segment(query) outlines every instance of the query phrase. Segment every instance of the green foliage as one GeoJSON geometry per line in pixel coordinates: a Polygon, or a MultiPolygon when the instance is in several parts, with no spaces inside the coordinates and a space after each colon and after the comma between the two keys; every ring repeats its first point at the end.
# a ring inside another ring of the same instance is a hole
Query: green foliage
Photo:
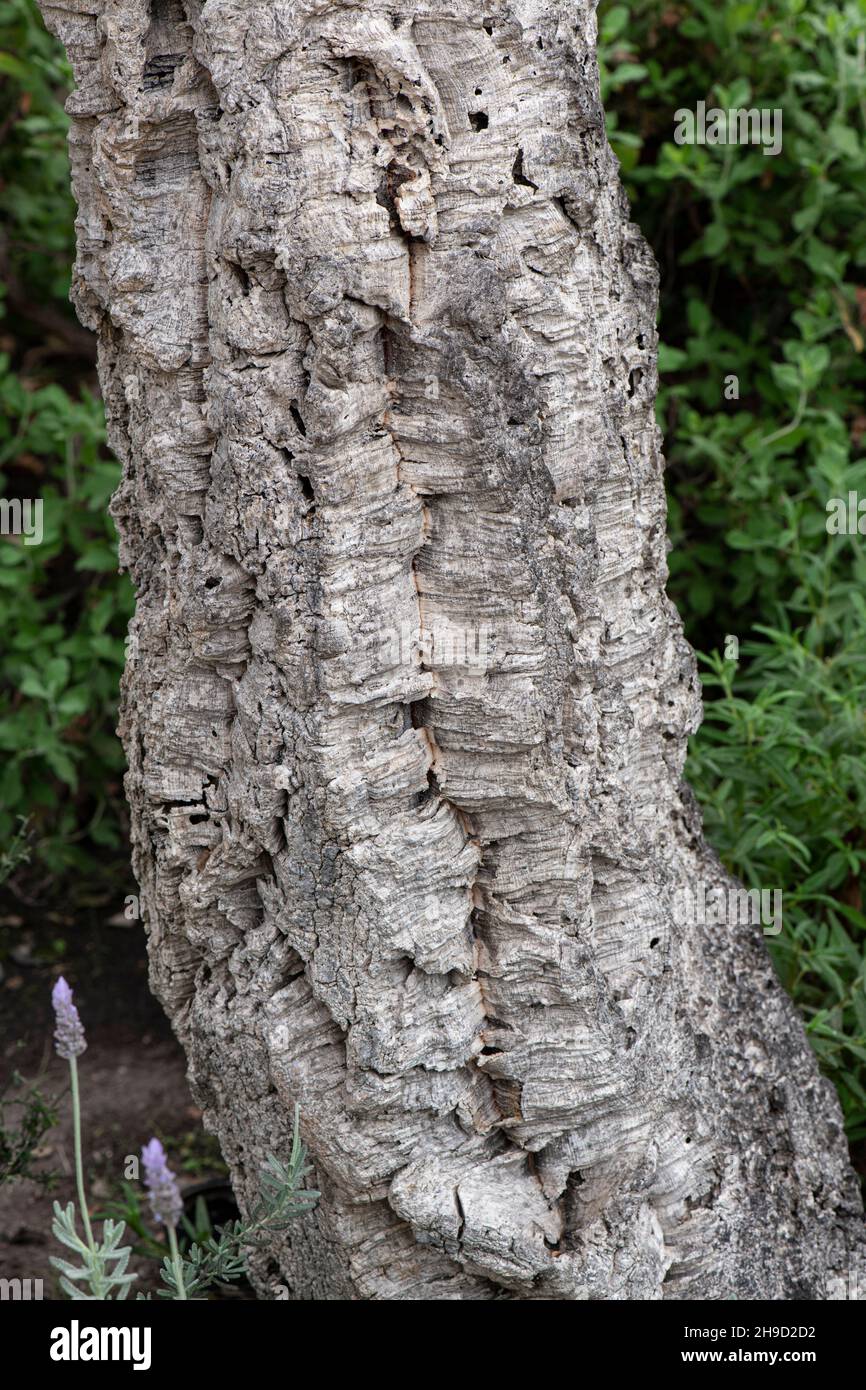
{"type": "Polygon", "coordinates": [[[109,1219],[103,1223],[103,1238],[91,1248],[77,1233],[74,1203],[69,1202],[65,1208],[55,1201],[52,1232],[59,1241],[77,1254],[81,1262],[78,1266],[61,1257],[50,1256],[50,1262],[60,1273],[59,1286],[70,1299],[81,1301],[123,1300],[128,1296],[130,1286],[137,1276],[125,1271],[132,1248],[118,1244],[124,1235],[124,1226],[109,1219]]]}
{"type": "MultiPolygon", "coordinates": [[[[136,1255],[162,1261],[165,1251],[165,1245],[153,1235],[149,1225],[150,1217],[146,1195],[139,1188],[125,1180],[119,1184],[119,1195],[106,1203],[98,1215],[100,1219],[110,1217],[123,1223],[135,1240],[132,1251],[136,1255]]],[[[192,1222],[185,1214],[181,1219],[182,1234],[179,1242],[182,1253],[187,1249],[186,1245],[203,1244],[215,1234],[205,1198],[200,1194],[197,1198],[192,1222]]],[[[183,1164],[177,1164],[178,1168],[182,1170],[183,1164]]],[[[220,1166],[225,1167],[220,1159],[220,1166]]]]}
{"type": "Polygon", "coordinates": [[[774,0],[724,4],[711,0],[664,4],[637,1],[600,7],[602,81],[612,143],[621,161],[636,220],[653,245],[662,270],[659,421],[667,439],[672,543],[670,590],[703,657],[706,716],[686,770],[702,803],[709,837],[728,866],[750,886],[784,889],[784,929],[770,945],[780,975],[805,1015],[813,1044],[840,1092],[852,1138],[866,1137],[866,923],[862,901],[866,848],[866,769],[863,762],[866,679],[866,538],[827,535],[827,502],[852,490],[866,498],[864,325],[866,309],[866,1],[774,0]],[[676,145],[674,112],[702,100],[710,107],[764,107],[783,111],[783,151],[766,157],[759,146],[676,145]],[[727,633],[740,639],[739,665],[722,658],[727,633]],[[739,399],[724,399],[725,377],[739,378],[739,399]]]}
{"type": "Polygon", "coordinates": [[[2,252],[2,279],[12,278],[38,302],[66,302],[74,249],[73,230],[75,208],[70,189],[66,137],[68,122],[62,104],[72,84],[71,70],[60,45],[47,33],[34,0],[0,0],[0,131],[0,220],[4,225],[2,252]]]}
{"type": "MultiPolygon", "coordinates": [[[[271,1234],[285,1230],[296,1216],[315,1206],[320,1192],[304,1187],[304,1180],[311,1170],[306,1161],[307,1155],[299,1133],[299,1112],[296,1106],[292,1147],[287,1163],[270,1154],[261,1174],[260,1198],[248,1220],[229,1223],[215,1235],[209,1234],[202,1240],[200,1230],[191,1241],[181,1264],[183,1285],[187,1298],[202,1298],[214,1285],[236,1281],[246,1273],[247,1248],[264,1245],[271,1234]]],[[[160,1273],[166,1288],[159,1290],[159,1297],[173,1299],[179,1296],[176,1274],[171,1258],[166,1256],[160,1273]]],[[[185,1222],[188,1236],[193,1233],[190,1224],[185,1222]]],[[[201,1228],[200,1216],[195,1225],[201,1228]]]]}
{"type": "Polygon", "coordinates": [[[113,732],[125,629],[132,606],[128,582],[117,575],[116,535],[105,509],[119,478],[118,464],[106,453],[103,411],[93,388],[92,348],[66,302],[73,251],[73,216],[62,100],[71,78],[58,44],[47,34],[32,0],[0,0],[0,212],[4,229],[0,235],[0,331],[0,490],[7,499],[43,499],[43,543],[26,545],[20,537],[0,536],[0,625],[6,636],[0,654],[0,862],[10,874],[29,857],[42,877],[47,862],[56,881],[73,867],[95,873],[100,849],[121,844],[123,756],[113,732]],[[28,817],[27,853],[22,853],[21,820],[28,817]]]}
{"type": "Polygon", "coordinates": [[[33,1168],[33,1161],[44,1135],[57,1124],[56,1100],[46,1098],[36,1085],[28,1085],[18,1071],[14,1071],[0,1089],[0,1185],[12,1179],[27,1178],[46,1187],[53,1186],[57,1174],[40,1171],[33,1168]]]}
{"type": "Polygon", "coordinates": [[[97,1219],[112,1219],[125,1227],[130,1238],[134,1238],[132,1252],[134,1256],[162,1260],[165,1250],[164,1244],[154,1236],[148,1224],[149,1215],[146,1195],[132,1183],[125,1180],[119,1184],[119,1195],[104,1204],[97,1214],[97,1219]]]}
{"type": "Polygon", "coordinates": [[[23,817],[19,817],[19,824],[12,836],[0,845],[0,887],[18,867],[29,862],[30,858],[30,851],[28,843],[28,821],[23,817]]]}

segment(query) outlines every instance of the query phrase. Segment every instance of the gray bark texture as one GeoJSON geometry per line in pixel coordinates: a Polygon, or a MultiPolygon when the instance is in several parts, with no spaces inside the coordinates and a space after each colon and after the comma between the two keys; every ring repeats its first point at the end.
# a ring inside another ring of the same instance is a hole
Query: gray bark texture
{"type": "Polygon", "coordinates": [[[759,926],[689,927],[672,910],[678,889],[727,885],[682,778],[686,738],[701,718],[696,666],[666,593],[665,505],[655,400],[657,268],[629,213],[603,127],[590,0],[233,0],[41,0],[76,69],[71,146],[79,219],[74,296],[82,321],[97,332],[111,443],[125,469],[113,508],[137,595],[120,725],[153,983],[188,1054],[192,1083],[247,1203],[267,1152],[286,1153],[296,1101],[323,1200],[257,1263],[262,1296],[286,1284],[293,1299],[441,1300],[818,1299],[862,1296],[862,1213],[835,1098],[769,965],[759,926]]]}

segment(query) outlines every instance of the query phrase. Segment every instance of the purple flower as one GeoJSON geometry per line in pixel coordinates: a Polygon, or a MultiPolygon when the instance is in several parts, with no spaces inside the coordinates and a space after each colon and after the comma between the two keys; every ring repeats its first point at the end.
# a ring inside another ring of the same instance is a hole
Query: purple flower
{"type": "Polygon", "coordinates": [[[52,1004],[55,1012],[56,1024],[54,1036],[58,1055],[68,1061],[85,1052],[87,1046],[83,1027],[80,1020],[77,1008],[73,1002],[73,991],[61,975],[57,980],[52,991],[52,1004]]]}
{"type": "Polygon", "coordinates": [[[155,1221],[173,1229],[178,1223],[182,1214],[183,1204],[176,1178],[168,1167],[165,1151],[160,1141],[155,1137],[142,1150],[142,1160],[145,1171],[144,1183],[149,1195],[155,1221]]]}

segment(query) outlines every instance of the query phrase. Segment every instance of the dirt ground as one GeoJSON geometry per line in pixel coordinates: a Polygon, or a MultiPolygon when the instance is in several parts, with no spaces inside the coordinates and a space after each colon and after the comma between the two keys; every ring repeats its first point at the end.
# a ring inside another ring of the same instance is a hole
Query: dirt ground
{"type": "MultiPolygon", "coordinates": [[[[55,1102],[59,1121],[38,1143],[33,1171],[54,1177],[49,1189],[30,1179],[13,1179],[0,1185],[0,1278],[42,1279],[46,1299],[60,1296],[49,1255],[68,1254],[54,1239],[50,1230],[53,1201],[64,1203],[75,1197],[68,1068],[53,1052],[50,990],[61,973],[73,988],[89,1046],[79,1061],[85,1171],[92,1217],[123,1196],[124,1164],[154,1134],[162,1139],[185,1192],[207,1179],[226,1174],[215,1141],[205,1133],[187,1087],[184,1058],[161,1009],[148,990],[144,937],[140,922],[121,925],[102,914],[27,913],[0,890],[0,1092],[4,1105],[4,1128],[18,1128],[22,1108],[13,1102],[22,1089],[8,1083],[15,1071],[55,1102]]],[[[139,1288],[156,1288],[158,1260],[137,1257],[129,1266],[140,1271],[139,1288]]],[[[144,1206],[149,1232],[159,1235],[144,1206]]]]}

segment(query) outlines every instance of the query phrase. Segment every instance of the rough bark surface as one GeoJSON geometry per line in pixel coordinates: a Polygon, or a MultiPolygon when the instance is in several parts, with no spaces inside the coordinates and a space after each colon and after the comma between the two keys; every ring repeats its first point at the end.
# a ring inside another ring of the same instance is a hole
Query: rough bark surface
{"type": "Polygon", "coordinates": [[[432,0],[41,0],[76,67],[71,145],[79,210],[75,304],[97,334],[111,440],[125,471],[113,508],[137,594],[122,712],[134,841],[155,986],[187,1050],[194,1087],[247,1199],[267,1151],[285,1152],[297,1101],[324,1200],[257,1269],[263,1294],[282,1281],[296,1298],[431,1299],[833,1298],[857,1296],[862,1214],[835,1099],[770,968],[758,928],[684,927],[671,907],[680,887],[724,884],[681,778],[686,740],[701,712],[694,661],[667,596],[663,463],[654,419],[657,268],[627,213],[598,98],[593,7],[585,0],[432,0]]]}

